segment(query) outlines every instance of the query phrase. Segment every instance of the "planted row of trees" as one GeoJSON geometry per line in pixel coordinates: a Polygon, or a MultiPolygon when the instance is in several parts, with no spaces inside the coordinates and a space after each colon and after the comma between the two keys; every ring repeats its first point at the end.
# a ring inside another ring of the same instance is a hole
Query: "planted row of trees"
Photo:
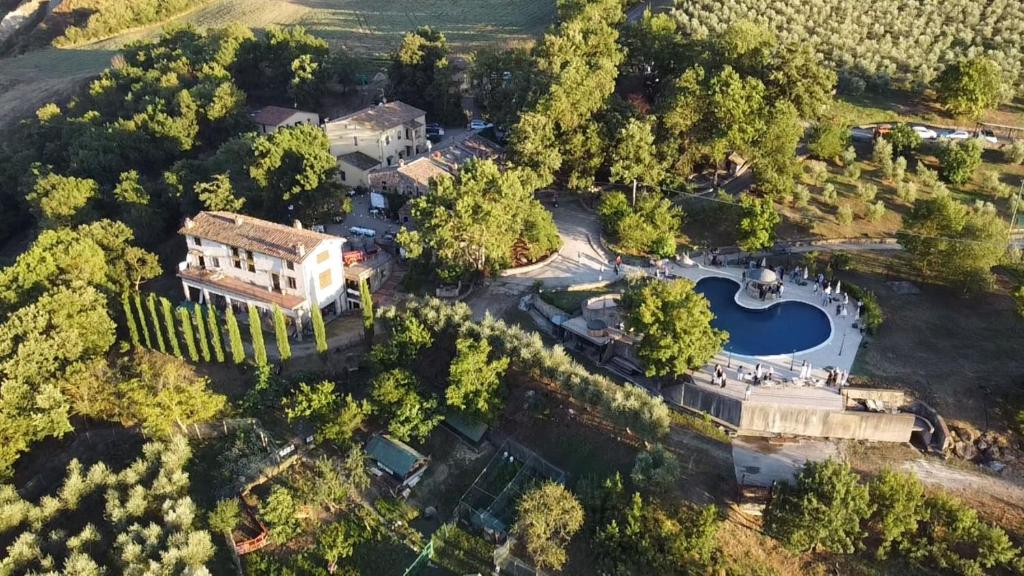
{"type": "MultiPolygon", "coordinates": [[[[146,297],[138,292],[123,294],[121,300],[123,317],[132,343],[135,347],[144,347],[195,362],[226,362],[225,350],[229,351],[232,363],[241,364],[246,360],[247,352],[238,321],[231,307],[226,308],[224,319],[226,327],[222,328],[220,313],[211,302],[205,305],[181,306],[175,311],[170,301],[151,292],[146,297]],[[226,329],[227,348],[224,341],[226,329]],[[184,342],[184,354],[181,346],[184,342]]],[[[255,306],[249,305],[248,319],[253,361],[258,365],[267,365],[269,361],[262,326],[262,318],[255,306]]],[[[286,316],[276,304],[272,309],[275,339],[279,359],[284,362],[292,358],[286,316]]],[[[311,315],[317,352],[326,352],[326,332],[322,315],[316,308],[311,315]]]]}

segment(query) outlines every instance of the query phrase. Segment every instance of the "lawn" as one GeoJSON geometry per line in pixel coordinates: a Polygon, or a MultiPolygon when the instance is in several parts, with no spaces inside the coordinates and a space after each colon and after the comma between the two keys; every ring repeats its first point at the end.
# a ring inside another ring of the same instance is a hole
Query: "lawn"
{"type": "Polygon", "coordinates": [[[854,375],[873,385],[904,389],[935,407],[949,420],[963,420],[980,429],[1006,430],[1002,408],[1019,399],[1024,363],[1020,350],[1024,349],[1024,322],[1016,315],[1011,298],[1003,289],[966,299],[942,287],[919,284],[920,295],[900,295],[889,287],[887,280],[904,278],[914,280],[914,274],[905,254],[851,253],[854,270],[840,274],[842,280],[852,281],[875,292],[885,315],[885,321],[876,336],[866,339],[859,352],[853,370],[854,375]]]}
{"type": "Polygon", "coordinates": [[[590,290],[568,290],[546,291],[540,293],[540,296],[543,301],[556,307],[570,314],[579,314],[583,303],[588,299],[605,294],[621,291],[625,285],[621,281],[598,289],[590,290]]]}

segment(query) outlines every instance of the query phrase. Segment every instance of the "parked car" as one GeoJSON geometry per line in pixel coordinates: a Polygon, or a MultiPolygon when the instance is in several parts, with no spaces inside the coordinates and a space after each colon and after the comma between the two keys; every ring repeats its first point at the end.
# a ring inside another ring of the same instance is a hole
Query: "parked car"
{"type": "Polygon", "coordinates": [[[493,124],[488,123],[483,120],[478,118],[475,118],[470,121],[468,128],[471,130],[482,130],[493,126],[493,124]]]}
{"type": "Polygon", "coordinates": [[[935,130],[922,126],[913,126],[912,129],[922,140],[933,140],[938,138],[938,134],[935,130]]]}
{"type": "Polygon", "coordinates": [[[876,140],[890,133],[893,128],[891,124],[880,124],[874,128],[873,133],[873,138],[876,140]]]}
{"type": "Polygon", "coordinates": [[[440,124],[436,123],[427,123],[426,126],[426,132],[427,136],[444,136],[445,132],[443,128],[440,124]]]}
{"type": "Polygon", "coordinates": [[[975,132],[975,137],[980,139],[988,143],[993,144],[998,144],[998,139],[995,135],[992,130],[979,130],[975,132]]]}
{"type": "Polygon", "coordinates": [[[944,140],[965,140],[971,137],[970,133],[965,130],[957,130],[955,131],[947,131],[939,135],[939,139],[944,140]]]}

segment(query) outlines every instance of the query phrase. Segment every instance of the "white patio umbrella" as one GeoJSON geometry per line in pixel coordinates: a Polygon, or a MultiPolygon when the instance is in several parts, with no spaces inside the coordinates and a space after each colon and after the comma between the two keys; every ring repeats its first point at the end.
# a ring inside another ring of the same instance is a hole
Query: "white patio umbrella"
{"type": "Polygon", "coordinates": [[[767,263],[766,261],[766,257],[762,258],[760,265],[761,268],[765,268],[767,263]]]}
{"type": "Polygon", "coordinates": [[[841,293],[841,281],[839,280],[837,280],[834,292],[837,294],[841,293]]]}
{"type": "Polygon", "coordinates": [[[806,281],[808,278],[808,271],[807,267],[804,267],[803,270],[803,279],[806,281]]]}

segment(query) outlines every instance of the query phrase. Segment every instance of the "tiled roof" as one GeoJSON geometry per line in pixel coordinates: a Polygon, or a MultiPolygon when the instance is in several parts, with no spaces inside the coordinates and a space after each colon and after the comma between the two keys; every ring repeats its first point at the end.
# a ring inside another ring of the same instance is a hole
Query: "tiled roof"
{"type": "Polygon", "coordinates": [[[362,152],[357,151],[339,156],[339,161],[340,160],[363,171],[379,166],[381,162],[374,158],[362,152]]]}
{"type": "Polygon", "coordinates": [[[228,212],[201,212],[187,221],[178,234],[199,237],[242,249],[294,262],[300,262],[315,251],[322,241],[337,240],[337,237],[308,230],[280,224],[228,212]]]}
{"type": "Polygon", "coordinates": [[[424,187],[428,187],[431,179],[437,177],[450,174],[448,169],[428,157],[421,157],[398,168],[398,172],[404,175],[418,184],[424,187]]]}
{"type": "Polygon", "coordinates": [[[253,121],[258,124],[268,126],[278,126],[285,122],[294,115],[304,111],[276,106],[267,106],[257,111],[253,116],[253,121]]]}
{"type": "Polygon", "coordinates": [[[368,107],[356,112],[328,122],[332,125],[340,124],[344,126],[350,126],[354,128],[375,130],[380,131],[396,127],[414,121],[427,113],[424,111],[399,101],[395,101],[368,107]]]}

